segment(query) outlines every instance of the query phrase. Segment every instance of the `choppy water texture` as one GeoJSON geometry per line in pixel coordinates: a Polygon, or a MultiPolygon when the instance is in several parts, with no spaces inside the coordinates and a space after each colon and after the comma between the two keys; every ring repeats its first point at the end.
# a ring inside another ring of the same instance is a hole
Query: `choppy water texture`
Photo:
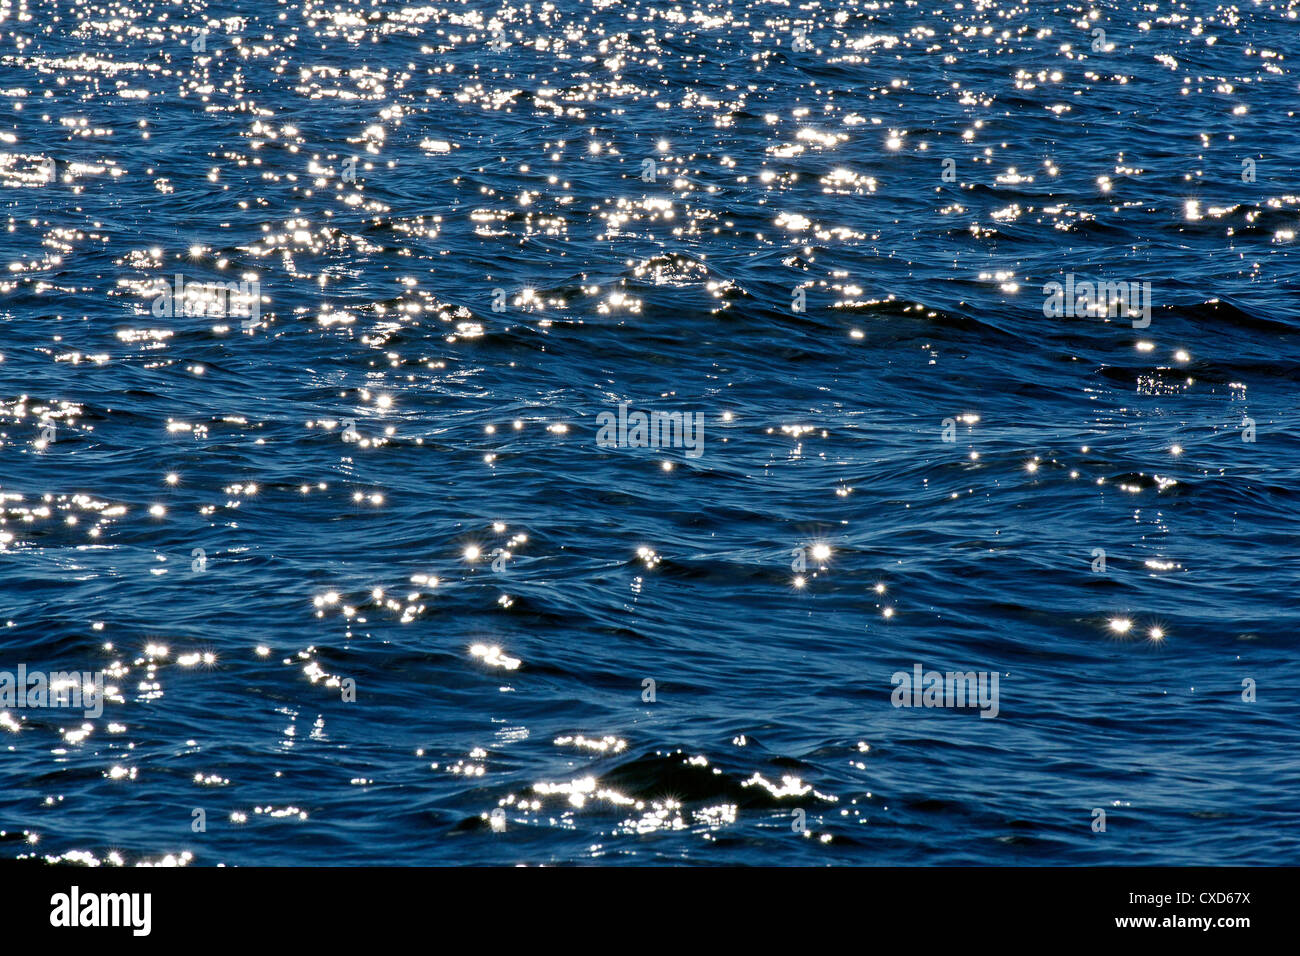
{"type": "Polygon", "coordinates": [[[108,670],[116,693],[101,716],[13,707],[0,720],[0,856],[206,864],[437,863],[954,864],[1295,863],[1300,741],[1296,636],[1298,273],[1300,3],[741,3],[82,3],[0,0],[0,495],[0,668],[108,670]],[[914,667],[998,673],[999,714],[892,706],[891,675],[914,667]],[[1151,326],[1120,316],[1045,317],[1043,285],[1067,275],[1151,284],[1151,326]],[[704,451],[597,446],[598,414],[634,410],[702,413],[704,451]],[[154,314],[177,273],[187,282],[257,280],[260,316],[154,314]]]}

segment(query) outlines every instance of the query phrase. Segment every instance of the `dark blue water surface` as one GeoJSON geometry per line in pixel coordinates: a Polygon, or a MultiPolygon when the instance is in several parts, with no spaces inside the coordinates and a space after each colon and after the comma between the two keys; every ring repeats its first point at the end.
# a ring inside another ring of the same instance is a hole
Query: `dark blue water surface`
{"type": "Polygon", "coordinates": [[[66,708],[0,707],[0,855],[115,863],[267,864],[1076,864],[1295,863],[1300,842],[1300,657],[1297,653],[1300,144],[1300,3],[772,2],[655,3],[65,2],[11,0],[0,17],[0,669],[106,671],[111,697],[97,718],[66,708]],[[894,707],[892,674],[924,670],[997,673],[998,709],[894,707]],[[597,416],[627,410],[701,415],[698,447],[606,447],[597,416]],[[1121,310],[1045,315],[1045,284],[1091,281],[1149,284],[1150,324],[1121,310]],[[162,309],[179,273],[207,312],[162,309]],[[246,281],[251,315],[201,283],[246,281]]]}

